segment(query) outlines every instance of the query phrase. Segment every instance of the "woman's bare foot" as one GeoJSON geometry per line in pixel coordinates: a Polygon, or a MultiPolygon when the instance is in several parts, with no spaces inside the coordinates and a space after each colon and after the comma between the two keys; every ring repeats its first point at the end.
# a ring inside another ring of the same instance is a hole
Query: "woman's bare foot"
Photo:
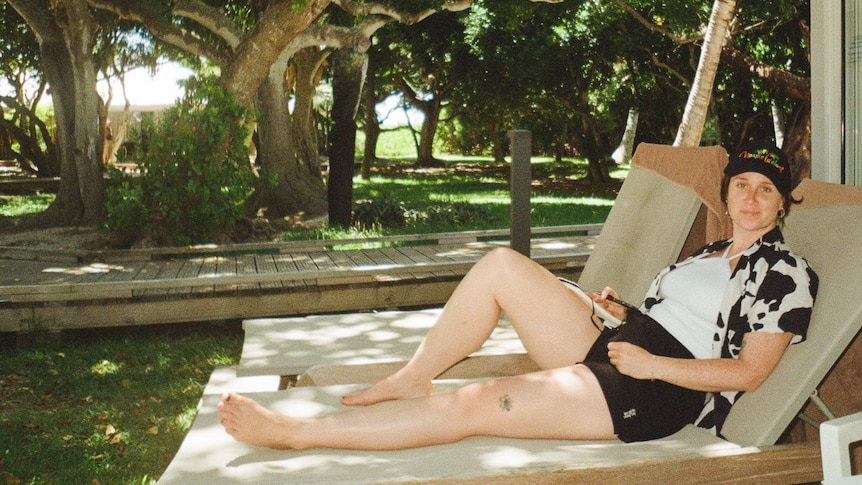
{"type": "Polygon", "coordinates": [[[288,449],[292,447],[288,440],[297,424],[295,420],[279,414],[264,407],[252,399],[231,393],[223,396],[218,408],[221,424],[229,435],[240,442],[277,449],[288,449]]]}
{"type": "Polygon", "coordinates": [[[397,373],[388,377],[369,388],[358,390],[350,393],[342,397],[342,404],[349,406],[365,406],[385,401],[393,400],[410,399],[420,397],[426,397],[432,394],[432,385],[430,381],[414,382],[402,382],[407,380],[400,378],[398,373],[397,373]]]}

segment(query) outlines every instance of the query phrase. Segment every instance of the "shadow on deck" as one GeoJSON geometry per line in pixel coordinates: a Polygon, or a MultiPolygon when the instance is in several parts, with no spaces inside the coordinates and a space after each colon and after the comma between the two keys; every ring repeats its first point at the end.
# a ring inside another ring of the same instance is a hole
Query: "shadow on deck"
{"type": "MultiPolygon", "coordinates": [[[[14,332],[238,319],[264,317],[427,307],[442,305],[469,268],[487,251],[509,244],[507,230],[386,237],[343,241],[316,241],[97,252],[40,252],[23,248],[0,248],[0,332],[14,332]]],[[[531,257],[557,275],[577,278],[590,253],[602,225],[580,225],[533,229],[531,257]]]]}

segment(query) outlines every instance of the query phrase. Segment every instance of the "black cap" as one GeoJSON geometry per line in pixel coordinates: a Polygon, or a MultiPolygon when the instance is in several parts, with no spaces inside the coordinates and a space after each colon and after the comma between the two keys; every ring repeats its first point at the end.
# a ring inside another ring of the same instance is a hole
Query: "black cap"
{"type": "Polygon", "coordinates": [[[769,142],[751,142],[740,148],[735,155],[731,155],[724,171],[726,175],[730,177],[747,172],[755,172],[760,173],[768,177],[782,195],[786,195],[792,191],[791,171],[787,155],[780,148],[769,142]]]}

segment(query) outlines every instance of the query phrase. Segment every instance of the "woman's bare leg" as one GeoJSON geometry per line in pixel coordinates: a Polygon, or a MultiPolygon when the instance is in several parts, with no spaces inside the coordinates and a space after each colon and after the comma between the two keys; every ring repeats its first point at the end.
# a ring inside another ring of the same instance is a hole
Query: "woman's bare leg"
{"type": "Polygon", "coordinates": [[[511,249],[503,248],[494,250],[481,259],[466,275],[447,302],[439,319],[430,330],[409,362],[399,371],[370,388],[352,393],[344,397],[343,403],[347,405],[366,405],[386,400],[426,396],[431,393],[431,380],[453,365],[480,348],[495,328],[504,310],[532,360],[544,370],[571,365],[581,361],[600,333],[590,319],[591,309],[577,298],[551,273],[540,265],[511,249]]]}
{"type": "Polygon", "coordinates": [[[454,442],[469,436],[479,435],[515,438],[572,439],[613,439],[613,425],[599,383],[585,366],[577,365],[502,379],[471,384],[453,392],[412,399],[388,401],[316,418],[292,418],[277,414],[244,397],[233,394],[219,404],[220,416],[226,431],[238,441],[280,449],[321,447],[349,449],[400,449],[454,442]]]}

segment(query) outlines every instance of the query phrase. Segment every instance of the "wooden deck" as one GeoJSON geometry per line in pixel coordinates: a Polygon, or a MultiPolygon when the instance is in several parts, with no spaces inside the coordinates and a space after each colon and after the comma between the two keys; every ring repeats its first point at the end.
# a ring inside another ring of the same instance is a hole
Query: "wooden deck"
{"type": "MultiPolygon", "coordinates": [[[[12,332],[235,319],[334,312],[423,307],[442,304],[472,264],[493,248],[508,245],[508,231],[477,231],[345,241],[302,241],[282,243],[143,250],[46,253],[25,248],[0,248],[0,332],[12,332]]],[[[576,277],[587,260],[601,224],[534,229],[530,256],[555,274],[576,277]]]]}

